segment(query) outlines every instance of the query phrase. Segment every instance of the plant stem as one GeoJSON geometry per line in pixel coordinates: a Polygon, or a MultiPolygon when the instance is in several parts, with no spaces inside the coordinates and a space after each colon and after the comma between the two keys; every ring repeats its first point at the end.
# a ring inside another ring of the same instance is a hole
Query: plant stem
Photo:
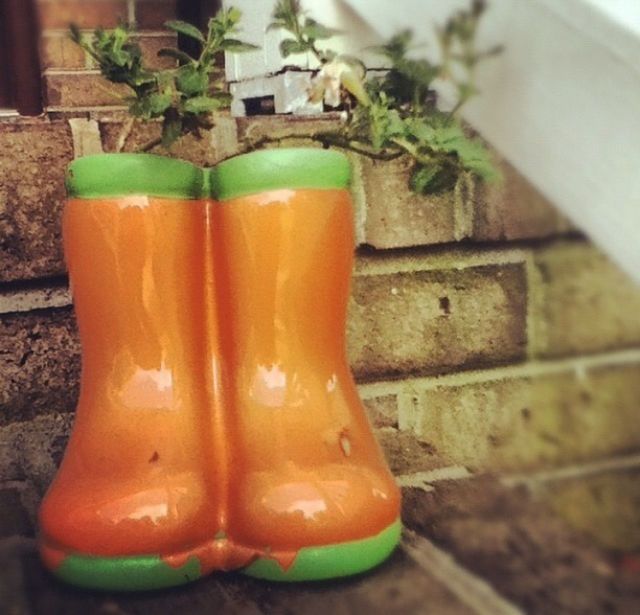
{"type": "Polygon", "coordinates": [[[300,29],[300,15],[295,13],[295,18],[291,21],[294,28],[293,33],[296,37],[299,43],[304,45],[308,45],[310,49],[320,64],[323,65],[326,61],[323,55],[318,49],[315,44],[315,42],[310,42],[310,40],[305,38],[302,33],[300,29]]]}
{"type": "Polygon", "coordinates": [[[135,117],[131,117],[124,123],[122,128],[117,138],[115,151],[118,153],[122,152],[127,140],[130,136],[135,122],[135,117]]]}
{"type": "Polygon", "coordinates": [[[138,152],[148,152],[150,151],[162,143],[162,138],[161,136],[153,139],[149,141],[142,146],[138,149],[138,152]]]}
{"type": "Polygon", "coordinates": [[[449,112],[446,120],[447,122],[451,121],[461,108],[466,102],[467,101],[460,98],[449,112]]]}
{"type": "Polygon", "coordinates": [[[304,139],[318,142],[327,147],[332,146],[359,154],[375,160],[388,161],[396,159],[403,155],[403,151],[397,149],[394,151],[387,150],[375,151],[365,147],[361,143],[343,138],[339,135],[331,133],[301,134],[297,133],[278,137],[264,137],[254,142],[249,144],[243,153],[246,153],[260,148],[269,143],[279,143],[288,139],[304,139]]]}

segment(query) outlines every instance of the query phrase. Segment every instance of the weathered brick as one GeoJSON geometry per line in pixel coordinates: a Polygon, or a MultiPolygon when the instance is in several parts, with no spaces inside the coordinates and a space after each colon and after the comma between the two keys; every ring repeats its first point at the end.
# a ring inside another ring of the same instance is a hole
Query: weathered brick
{"type": "Polygon", "coordinates": [[[500,163],[504,181],[492,184],[475,183],[473,201],[473,225],[472,238],[481,241],[512,240],[542,238],[568,232],[572,228],[569,223],[550,202],[507,162],[503,160],[500,163]]]}
{"type": "Polygon", "coordinates": [[[536,355],[548,357],[572,355],[640,345],[640,288],[601,253],[587,243],[564,243],[538,252],[535,256],[539,287],[533,313],[534,325],[533,348],[536,355]]]}
{"type": "Polygon", "coordinates": [[[420,373],[438,373],[466,367],[518,361],[524,357],[526,292],[523,268],[519,265],[471,267],[463,270],[419,271],[381,275],[358,276],[354,279],[348,326],[349,357],[356,376],[361,379],[420,373]]]}
{"type": "Polygon", "coordinates": [[[384,395],[378,397],[363,399],[363,404],[367,412],[369,420],[374,428],[391,427],[398,427],[398,416],[397,397],[394,395],[384,395]]]}
{"type": "Polygon", "coordinates": [[[0,481],[22,481],[29,485],[41,497],[51,482],[62,459],[74,417],[73,413],[57,413],[39,416],[30,421],[15,423],[0,427],[0,481]]]}
{"type": "Polygon", "coordinates": [[[421,441],[412,433],[392,428],[383,428],[375,430],[375,436],[383,451],[389,467],[394,475],[408,475],[418,472],[428,471],[446,466],[446,460],[439,456],[433,447],[429,444],[421,441]]]}
{"type": "MultiPolygon", "coordinates": [[[[41,53],[43,68],[62,69],[79,69],[95,68],[95,63],[87,56],[82,48],[71,40],[67,34],[62,32],[54,32],[43,36],[41,44],[41,53]]],[[[157,57],[158,51],[163,48],[176,47],[177,40],[175,35],[168,33],[157,34],[134,37],[134,41],[138,43],[141,49],[145,65],[151,68],[169,68],[175,66],[175,61],[170,58],[157,57]]]]}
{"type": "MultiPolygon", "coordinates": [[[[323,132],[335,130],[340,126],[338,114],[328,113],[318,117],[287,115],[274,115],[243,117],[237,117],[238,133],[238,140],[245,145],[255,144],[266,139],[284,139],[283,145],[292,145],[292,140],[287,138],[298,134],[297,144],[301,146],[300,135],[316,135],[323,132]]],[[[312,143],[309,141],[301,145],[308,146],[312,143]]]]}
{"type": "Polygon", "coordinates": [[[173,34],[168,33],[149,36],[141,36],[136,39],[141,48],[144,64],[150,68],[170,68],[175,67],[176,63],[173,59],[166,57],[159,57],[157,52],[164,48],[175,48],[177,45],[177,37],[173,34]]]}
{"type": "Polygon", "coordinates": [[[39,17],[41,26],[44,30],[66,28],[72,22],[83,28],[93,28],[98,26],[107,27],[114,27],[121,21],[127,21],[127,0],[38,0],[39,17]]]}
{"type": "Polygon", "coordinates": [[[121,106],[126,105],[124,97],[131,95],[131,91],[126,85],[110,83],[99,74],[92,72],[81,72],[75,73],[46,73],[44,79],[48,106],[69,108],[76,107],[121,106]]]}
{"type": "Polygon", "coordinates": [[[26,312],[51,308],[57,308],[70,306],[72,301],[68,287],[64,284],[56,283],[55,285],[45,286],[37,285],[33,288],[29,288],[30,285],[26,285],[20,284],[13,288],[9,287],[0,292],[0,314],[26,312]]]}
{"type": "Polygon", "coordinates": [[[87,57],[83,49],[78,45],[72,41],[66,33],[55,33],[43,37],[41,41],[41,59],[43,68],[76,69],[82,69],[87,67],[88,63],[87,57]]]}
{"type": "Polygon", "coordinates": [[[74,319],[70,308],[62,308],[53,310],[0,315],[0,425],[18,421],[25,421],[41,414],[74,411],[77,396],[80,366],[79,346],[74,319]]]}
{"type": "Polygon", "coordinates": [[[423,196],[411,192],[408,186],[410,168],[412,164],[410,158],[403,158],[393,161],[374,161],[361,156],[362,177],[367,207],[364,242],[376,248],[395,248],[449,242],[455,240],[455,197],[452,192],[441,195],[423,196]]]}
{"type": "Polygon", "coordinates": [[[176,18],[176,0],[137,0],[135,12],[137,27],[142,30],[155,30],[163,28],[165,22],[176,18]]]}
{"type": "MultiPolygon", "coordinates": [[[[168,152],[159,146],[154,152],[182,159],[203,166],[212,166],[221,160],[237,152],[236,121],[224,112],[216,116],[214,129],[202,131],[200,140],[193,136],[183,137],[174,143],[168,152]]],[[[159,137],[161,133],[161,126],[157,121],[147,123],[136,123],[126,141],[122,151],[138,151],[146,144],[159,137]]],[[[115,151],[117,143],[123,127],[123,123],[119,121],[101,121],[100,126],[104,150],[108,152],[115,151]]]]}
{"type": "Polygon", "coordinates": [[[64,272],[60,241],[60,215],[65,197],[64,180],[64,169],[73,157],[71,133],[67,122],[51,122],[40,120],[21,121],[15,122],[0,122],[0,280],[4,281],[54,275],[64,272]]]}
{"type": "Polygon", "coordinates": [[[604,548],[627,552],[640,550],[640,470],[636,468],[624,471],[616,471],[549,482],[537,488],[536,493],[572,526],[592,538],[604,548]]]}
{"type": "MultiPolygon", "coordinates": [[[[123,152],[133,152],[138,151],[146,144],[159,137],[161,133],[161,123],[155,122],[137,122],[132,128],[124,143],[123,152]]],[[[101,135],[103,148],[105,152],[115,152],[117,144],[124,126],[126,122],[109,118],[109,119],[98,122],[101,135]]]]}
{"type": "Polygon", "coordinates": [[[12,486],[4,486],[0,485],[0,539],[18,535],[31,535],[32,529],[28,514],[21,500],[19,489],[12,486]]]}
{"type": "Polygon", "coordinates": [[[640,448],[640,425],[636,419],[640,394],[640,365],[592,369],[582,375],[571,372],[438,387],[424,391],[420,394],[415,417],[415,432],[419,439],[432,445],[437,452],[453,464],[460,464],[480,470],[520,470],[546,467],[589,460],[640,448]]]}

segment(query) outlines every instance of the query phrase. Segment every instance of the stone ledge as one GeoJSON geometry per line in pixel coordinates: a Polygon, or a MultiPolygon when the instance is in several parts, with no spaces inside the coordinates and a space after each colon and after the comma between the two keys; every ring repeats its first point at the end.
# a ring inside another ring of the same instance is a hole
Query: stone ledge
{"type": "Polygon", "coordinates": [[[565,615],[600,615],[604,613],[635,614],[640,606],[640,578],[635,574],[624,574],[619,557],[596,546],[584,535],[574,530],[545,504],[533,501],[524,489],[506,489],[487,476],[470,480],[439,482],[435,490],[427,493],[418,489],[403,489],[405,525],[426,537],[441,549],[452,554],[459,564],[485,580],[501,594],[529,615],[547,615],[554,613],[565,615]]]}
{"type": "Polygon", "coordinates": [[[604,548],[627,552],[638,552],[640,548],[640,474],[640,467],[626,469],[546,482],[539,485],[535,492],[538,498],[546,502],[573,527],[589,536],[604,548]]]}
{"type": "MultiPolygon", "coordinates": [[[[209,615],[213,612],[236,615],[288,615],[293,613],[303,615],[324,615],[328,612],[344,614],[397,615],[476,615],[476,611],[468,607],[445,586],[413,561],[401,548],[384,564],[372,573],[354,578],[327,582],[283,584],[262,582],[231,573],[217,573],[192,584],[164,591],[154,591],[135,594],[120,594],[75,590],[63,586],[44,571],[32,547],[24,550],[14,559],[13,568],[22,568],[29,594],[26,602],[32,605],[31,615],[49,615],[54,612],[69,615],[101,615],[109,613],[126,613],[130,615],[148,615],[183,612],[192,615],[209,615]]],[[[14,592],[13,601],[24,597],[14,592]]]]}
{"type": "Polygon", "coordinates": [[[447,615],[543,615],[555,614],[570,615],[635,614],[640,606],[640,578],[625,571],[620,558],[593,545],[584,535],[577,533],[546,505],[535,501],[522,489],[507,489],[488,476],[455,481],[438,481],[434,490],[404,489],[403,520],[408,529],[401,547],[381,568],[357,578],[310,584],[270,584],[229,573],[214,574],[194,584],[170,590],[135,594],[99,593],[67,588],[45,573],[35,554],[35,542],[26,537],[31,533],[25,524],[22,534],[0,541],[0,560],[12,573],[10,587],[2,587],[5,577],[0,578],[0,595],[9,596],[3,604],[28,604],[33,615],[61,612],[67,615],[87,615],[125,612],[130,615],[181,612],[197,615],[218,612],[251,615],[297,613],[324,615],[328,609],[340,613],[447,615]]]}

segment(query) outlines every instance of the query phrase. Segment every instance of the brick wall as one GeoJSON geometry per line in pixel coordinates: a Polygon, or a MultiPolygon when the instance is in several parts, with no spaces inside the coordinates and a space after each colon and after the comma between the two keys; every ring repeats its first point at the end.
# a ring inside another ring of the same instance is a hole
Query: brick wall
{"type": "MultiPolygon", "coordinates": [[[[611,470],[632,467],[640,450],[640,427],[636,417],[640,395],[640,291],[504,161],[505,184],[486,188],[464,177],[452,194],[426,199],[406,190],[407,162],[379,163],[353,157],[355,220],[359,247],[349,314],[349,355],[368,413],[399,479],[409,485],[439,467],[451,478],[461,466],[472,472],[498,472],[513,481],[539,485],[538,493],[554,495],[565,476],[593,476],[552,501],[589,530],[591,521],[578,514],[605,476],[610,493],[630,494],[629,477],[611,470]]],[[[86,57],[65,39],[64,26],[70,16],[82,26],[111,25],[119,18],[138,20],[141,43],[149,56],[175,39],[160,27],[172,15],[173,3],[160,0],[39,0],[48,112],[43,118],[0,120],[0,485],[9,485],[34,507],[56,468],[68,434],[78,389],[79,348],[60,245],[60,215],[64,199],[63,170],[72,157],[92,151],[113,151],[123,116],[111,85],[104,84],[86,57]]],[[[237,151],[263,134],[309,133],[335,121],[331,116],[315,119],[275,116],[237,119],[224,116],[202,141],[186,139],[171,154],[207,166],[237,151]]],[[[136,128],[125,149],[132,149],[157,134],[158,125],[136,128]]]]}

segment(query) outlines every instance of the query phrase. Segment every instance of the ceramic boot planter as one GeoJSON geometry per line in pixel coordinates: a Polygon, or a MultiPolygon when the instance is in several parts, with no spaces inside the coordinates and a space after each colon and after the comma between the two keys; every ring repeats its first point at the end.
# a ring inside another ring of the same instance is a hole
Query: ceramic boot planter
{"type": "Polygon", "coordinates": [[[344,155],[317,149],[277,149],[236,157],[207,173],[187,163],[149,155],[101,155],[78,159],[69,168],[67,183],[70,198],[64,213],[64,243],[83,350],[81,393],[73,433],[58,474],[40,509],[41,552],[44,563],[63,580],[85,587],[119,590],[150,589],[185,583],[215,570],[241,569],[248,575],[287,581],[325,579],[363,572],[386,559],[400,539],[399,493],[366,420],[345,356],[345,319],[353,252],[353,220],[348,190],[349,166],[344,155]]]}
{"type": "Polygon", "coordinates": [[[354,248],[352,206],[347,188],[350,172],[348,160],[340,153],[318,149],[275,149],[256,152],[222,162],[213,172],[211,186],[221,204],[213,209],[213,242],[219,276],[217,299],[221,322],[223,369],[232,457],[227,534],[232,542],[264,552],[244,573],[273,580],[325,579],[359,573],[376,565],[388,556],[400,539],[399,493],[369,426],[346,359],[345,323],[354,248]]]}
{"type": "Polygon", "coordinates": [[[217,469],[209,442],[211,401],[207,388],[208,358],[205,330],[206,315],[204,264],[206,201],[202,198],[205,174],[193,165],[153,155],[96,155],[73,162],[66,178],[69,195],[63,222],[64,245],[83,350],[81,392],[73,432],[61,468],[42,505],[40,515],[41,551],[45,564],[61,578],[76,585],[108,589],[144,589],[178,584],[198,577],[203,572],[197,559],[184,557],[184,553],[212,541],[219,529],[217,522],[217,469]]]}

